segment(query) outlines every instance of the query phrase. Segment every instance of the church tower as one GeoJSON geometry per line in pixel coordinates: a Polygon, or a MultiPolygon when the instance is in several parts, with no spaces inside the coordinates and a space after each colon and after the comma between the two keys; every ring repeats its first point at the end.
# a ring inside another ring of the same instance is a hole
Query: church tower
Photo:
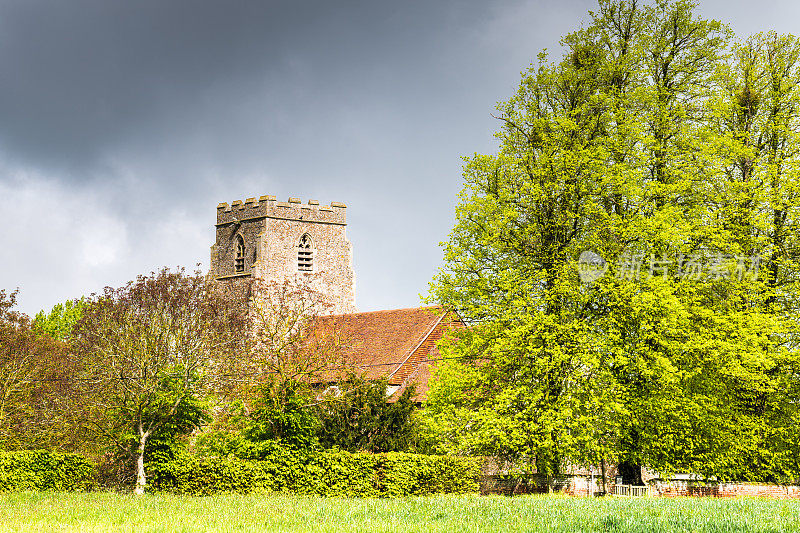
{"type": "Polygon", "coordinates": [[[355,304],[355,283],[352,265],[352,246],[346,236],[346,205],[336,202],[320,206],[318,201],[310,200],[305,205],[297,198],[289,198],[288,202],[277,202],[275,196],[263,196],[235,201],[231,204],[221,203],[217,206],[216,241],[211,250],[209,278],[235,286],[237,282],[249,279],[260,279],[269,283],[308,278],[313,288],[325,295],[333,304],[331,314],[353,313],[357,311],[355,304]]]}

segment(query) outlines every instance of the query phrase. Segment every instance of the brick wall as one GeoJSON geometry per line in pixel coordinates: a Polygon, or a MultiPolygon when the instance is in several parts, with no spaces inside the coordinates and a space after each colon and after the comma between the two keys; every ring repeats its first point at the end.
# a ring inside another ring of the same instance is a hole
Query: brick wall
{"type": "Polygon", "coordinates": [[[671,481],[655,480],[650,483],[650,494],[654,496],[669,497],[692,496],[727,497],[747,496],[758,497],[766,497],[782,499],[800,499],[800,486],[792,485],[771,485],[751,483],[734,483],[704,484],[698,481],[671,480],[671,481]]]}
{"type": "Polygon", "coordinates": [[[535,474],[522,477],[495,474],[493,475],[483,475],[481,479],[481,494],[519,495],[524,494],[544,494],[552,491],[575,496],[588,496],[598,491],[599,479],[595,476],[595,485],[592,489],[591,477],[566,475],[562,476],[556,476],[549,478],[543,475],[535,474]]]}
{"type": "MultiPolygon", "coordinates": [[[[800,485],[772,485],[752,483],[734,483],[704,484],[698,481],[670,480],[653,480],[648,485],[648,495],[652,497],[763,497],[779,499],[800,499],[800,485]]],[[[494,474],[483,474],[481,482],[481,493],[509,495],[516,494],[542,494],[551,491],[576,496],[588,496],[599,493],[601,489],[598,477],[594,476],[594,486],[590,476],[576,475],[569,475],[550,478],[536,474],[522,477],[494,474]]],[[[607,486],[608,493],[613,492],[610,482],[607,486]]]]}

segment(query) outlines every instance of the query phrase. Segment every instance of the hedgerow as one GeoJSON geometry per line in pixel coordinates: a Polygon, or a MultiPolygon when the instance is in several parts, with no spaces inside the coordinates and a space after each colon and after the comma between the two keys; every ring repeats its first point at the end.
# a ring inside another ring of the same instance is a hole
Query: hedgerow
{"type": "Polygon", "coordinates": [[[460,493],[477,492],[479,488],[479,465],[476,459],[399,453],[377,454],[327,450],[301,460],[289,449],[277,451],[262,460],[245,460],[233,457],[201,457],[185,453],[166,463],[152,464],[149,471],[149,490],[198,495],[206,495],[223,492],[247,493],[258,492],[278,492],[343,497],[394,497],[443,493],[460,493]]]}
{"type": "MultiPolygon", "coordinates": [[[[178,453],[169,461],[151,462],[148,466],[148,491],[201,495],[225,493],[277,492],[340,497],[398,497],[412,495],[477,492],[479,488],[479,465],[477,459],[389,452],[385,454],[353,453],[335,449],[300,457],[290,448],[276,448],[260,460],[247,460],[234,457],[203,457],[185,452],[178,453]]],[[[0,492],[21,491],[85,491],[97,487],[96,470],[90,460],[80,455],[40,451],[21,451],[17,452],[0,452],[0,492]]]]}
{"type": "Polygon", "coordinates": [[[15,452],[0,452],[0,492],[19,491],[79,491],[90,490],[96,486],[95,477],[95,468],[88,458],[75,454],[68,454],[45,451],[17,451],[15,452]]]}

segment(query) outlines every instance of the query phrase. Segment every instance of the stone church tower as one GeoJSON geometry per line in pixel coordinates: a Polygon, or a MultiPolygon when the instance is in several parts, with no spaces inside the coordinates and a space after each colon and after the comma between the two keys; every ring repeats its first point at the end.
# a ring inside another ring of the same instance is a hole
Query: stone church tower
{"type": "Polygon", "coordinates": [[[289,202],[277,202],[275,196],[263,196],[234,202],[230,205],[221,202],[217,207],[216,242],[211,248],[209,278],[235,285],[237,281],[253,278],[271,282],[281,282],[287,279],[312,278],[312,287],[327,296],[333,304],[332,315],[357,312],[355,304],[355,284],[352,266],[352,246],[346,236],[346,205],[336,202],[321,206],[318,201],[310,200],[305,205],[297,198],[289,198],[289,202]]]}

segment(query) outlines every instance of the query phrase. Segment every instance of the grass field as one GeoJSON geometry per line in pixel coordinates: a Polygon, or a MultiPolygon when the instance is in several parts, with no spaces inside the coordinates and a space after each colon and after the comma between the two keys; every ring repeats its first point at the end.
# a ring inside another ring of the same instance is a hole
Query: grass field
{"type": "Polygon", "coordinates": [[[554,496],[489,497],[469,496],[448,496],[389,500],[371,499],[343,499],[283,496],[249,496],[229,495],[199,498],[164,495],[146,496],[139,499],[132,496],[107,493],[72,494],[14,493],[0,495],[0,531],[160,532],[187,531],[251,532],[274,531],[374,531],[400,533],[422,532],[547,531],[661,531],[744,532],[800,531],[800,502],[751,499],[629,499],[615,498],[595,499],[554,496]]]}

